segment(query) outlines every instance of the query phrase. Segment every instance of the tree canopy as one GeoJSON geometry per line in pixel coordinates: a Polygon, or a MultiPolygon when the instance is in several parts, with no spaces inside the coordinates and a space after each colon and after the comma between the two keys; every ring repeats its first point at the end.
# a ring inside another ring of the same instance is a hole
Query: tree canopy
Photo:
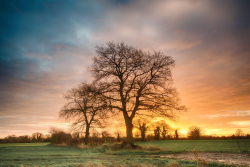
{"type": "Polygon", "coordinates": [[[71,122],[72,130],[76,130],[78,131],[84,129],[85,129],[85,141],[86,145],[88,143],[89,133],[90,128],[95,127],[102,127],[104,122],[103,122],[107,117],[108,113],[106,109],[106,101],[101,96],[97,94],[99,88],[93,84],[81,83],[77,88],[73,88],[66,93],[64,97],[67,99],[67,103],[64,105],[60,111],[59,115],[61,118],[65,118],[67,121],[71,122]]]}
{"type": "Polygon", "coordinates": [[[140,116],[159,117],[174,119],[177,111],[185,111],[188,109],[183,105],[182,105],[176,89],[172,87],[172,78],[171,69],[175,63],[172,57],[164,55],[161,51],[152,53],[143,51],[134,47],[126,45],[122,42],[120,43],[108,42],[106,46],[97,46],[96,49],[97,56],[93,58],[94,63],[89,69],[95,78],[94,82],[104,89],[99,92],[103,98],[109,101],[108,106],[112,110],[123,114],[126,126],[127,139],[127,143],[133,144],[133,137],[132,130],[133,126],[132,121],[136,115],[140,116]]]}

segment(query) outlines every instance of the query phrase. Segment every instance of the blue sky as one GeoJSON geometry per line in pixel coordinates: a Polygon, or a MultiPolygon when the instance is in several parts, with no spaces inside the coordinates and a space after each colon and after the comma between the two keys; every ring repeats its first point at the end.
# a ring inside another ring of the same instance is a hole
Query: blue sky
{"type": "Polygon", "coordinates": [[[180,127],[184,134],[191,125],[202,126],[209,134],[213,133],[220,134],[233,134],[237,128],[242,128],[245,133],[250,133],[250,51],[249,47],[250,41],[250,4],[248,0],[223,0],[219,1],[213,0],[209,1],[189,0],[185,1],[177,0],[155,1],[145,0],[130,1],[106,0],[87,1],[73,0],[6,0],[0,2],[0,101],[0,137],[14,134],[19,135],[37,132],[47,133],[50,126],[68,127],[62,120],[58,119],[58,112],[65,102],[63,95],[66,91],[84,81],[92,81],[91,74],[86,70],[92,63],[92,59],[95,55],[95,45],[104,45],[109,41],[119,42],[123,41],[128,44],[146,51],[161,50],[164,54],[172,56],[176,62],[176,66],[173,70],[174,85],[179,92],[183,103],[190,108],[189,112],[181,114],[178,124],[169,122],[172,126],[180,127]]]}

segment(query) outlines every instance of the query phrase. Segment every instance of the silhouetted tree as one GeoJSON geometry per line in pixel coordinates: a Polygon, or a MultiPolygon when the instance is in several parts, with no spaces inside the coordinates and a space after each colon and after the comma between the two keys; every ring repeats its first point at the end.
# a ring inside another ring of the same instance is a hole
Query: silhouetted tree
{"type": "Polygon", "coordinates": [[[111,136],[111,134],[106,130],[105,130],[101,132],[102,136],[102,138],[112,137],[111,136]]]}
{"type": "Polygon", "coordinates": [[[166,126],[163,126],[162,128],[161,135],[164,141],[165,140],[166,140],[167,129],[166,126]]]}
{"type": "Polygon", "coordinates": [[[117,137],[116,138],[117,142],[120,142],[121,141],[120,132],[121,131],[117,131],[116,134],[117,137]]]}
{"type": "Polygon", "coordinates": [[[179,129],[175,129],[175,139],[178,140],[179,138],[179,129]]]}
{"type": "Polygon", "coordinates": [[[72,122],[72,131],[76,130],[77,131],[81,130],[85,128],[85,144],[89,143],[88,142],[90,132],[90,128],[97,127],[102,127],[103,125],[103,121],[107,116],[107,111],[105,111],[107,105],[106,104],[105,100],[102,99],[102,96],[100,96],[95,92],[98,92],[99,87],[94,86],[94,84],[81,83],[77,88],[72,88],[72,89],[68,91],[68,92],[64,97],[69,101],[63,107],[60,111],[59,117],[67,119],[65,120],[71,122],[72,122]]]}
{"type": "Polygon", "coordinates": [[[244,134],[242,129],[236,129],[236,131],[235,136],[240,137],[242,137],[244,134]]]}
{"type": "Polygon", "coordinates": [[[101,132],[102,138],[106,143],[107,141],[108,140],[106,139],[111,138],[111,134],[108,132],[110,131],[104,130],[101,132]]]}
{"type": "Polygon", "coordinates": [[[21,143],[29,143],[30,141],[29,136],[27,135],[23,135],[25,136],[19,136],[19,139],[21,143]]]}
{"type": "Polygon", "coordinates": [[[79,132],[75,132],[71,135],[75,138],[80,138],[80,133],[79,132]]]}
{"type": "Polygon", "coordinates": [[[234,139],[236,138],[234,134],[233,134],[231,138],[234,139]]]}
{"type": "Polygon", "coordinates": [[[189,130],[187,134],[188,137],[194,140],[196,140],[201,139],[199,138],[203,135],[201,134],[204,133],[201,127],[195,126],[196,125],[189,127],[189,130]]]}
{"type": "Polygon", "coordinates": [[[42,135],[44,134],[37,132],[35,133],[33,133],[32,136],[32,141],[34,142],[35,141],[39,142],[42,141],[42,135]]]}
{"type": "Polygon", "coordinates": [[[49,132],[51,134],[51,138],[50,139],[51,143],[55,144],[59,144],[66,143],[68,144],[69,140],[73,139],[72,138],[71,134],[67,133],[63,130],[59,128],[55,127],[50,127],[49,132]]]}
{"type": "Polygon", "coordinates": [[[161,131],[160,126],[156,126],[156,128],[154,130],[155,140],[160,140],[160,135],[161,131]]]}
{"type": "Polygon", "coordinates": [[[180,100],[177,92],[175,88],[171,87],[172,79],[171,69],[174,65],[174,61],[171,56],[166,56],[160,52],[149,53],[124,44],[124,43],[118,43],[108,42],[107,47],[103,46],[97,46],[96,49],[98,56],[93,58],[94,62],[90,70],[95,78],[95,82],[105,88],[100,94],[106,99],[110,100],[109,107],[113,110],[122,113],[124,117],[126,127],[127,143],[133,145],[133,135],[132,131],[133,125],[132,121],[136,115],[155,117],[154,116],[174,119],[175,115],[174,111],[185,111],[187,110],[185,106],[180,104],[180,100]]]}
{"type": "Polygon", "coordinates": [[[140,130],[141,136],[141,140],[144,141],[145,141],[145,139],[146,133],[149,127],[149,126],[146,125],[145,121],[142,121],[139,119],[136,124],[136,128],[140,130]]]}
{"type": "Polygon", "coordinates": [[[168,125],[164,120],[162,120],[157,122],[156,121],[157,126],[160,126],[161,130],[161,135],[163,140],[166,140],[166,136],[167,136],[169,140],[170,138],[170,132],[174,129],[168,125]]]}
{"type": "Polygon", "coordinates": [[[92,137],[94,138],[98,138],[101,134],[95,129],[93,129],[92,132],[92,137]]]}

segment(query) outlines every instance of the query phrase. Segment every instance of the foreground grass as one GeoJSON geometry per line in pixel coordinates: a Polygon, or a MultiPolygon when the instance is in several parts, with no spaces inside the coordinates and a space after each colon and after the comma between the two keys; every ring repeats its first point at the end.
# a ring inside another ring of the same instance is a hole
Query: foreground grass
{"type": "Polygon", "coordinates": [[[164,140],[160,141],[142,142],[137,142],[136,144],[140,145],[143,147],[150,147],[148,146],[160,147],[164,149],[169,149],[173,150],[177,152],[189,152],[195,149],[200,152],[215,152],[234,153],[240,153],[240,149],[242,154],[243,153],[250,153],[250,139],[246,139],[244,140],[164,140]]]}
{"type": "Polygon", "coordinates": [[[45,146],[50,144],[50,142],[43,142],[39,143],[8,143],[0,144],[0,150],[1,148],[2,147],[17,146],[45,146]]]}
{"type": "MultiPolygon", "coordinates": [[[[153,149],[153,147],[149,150],[114,150],[107,146],[98,147],[86,149],[79,149],[71,147],[60,147],[49,145],[47,143],[26,143],[21,145],[17,144],[11,144],[1,145],[0,150],[0,166],[43,166],[73,166],[71,167],[80,166],[95,166],[93,165],[102,166],[145,166],[149,167],[154,166],[183,166],[196,167],[195,161],[180,161],[176,159],[170,159],[158,156],[164,154],[172,154],[173,151],[166,149],[153,149]],[[36,146],[32,145],[36,144],[36,146]],[[153,155],[155,156],[148,156],[153,155]]],[[[220,164],[214,163],[209,163],[210,167],[216,166],[225,167],[231,166],[229,165],[220,164]]]]}

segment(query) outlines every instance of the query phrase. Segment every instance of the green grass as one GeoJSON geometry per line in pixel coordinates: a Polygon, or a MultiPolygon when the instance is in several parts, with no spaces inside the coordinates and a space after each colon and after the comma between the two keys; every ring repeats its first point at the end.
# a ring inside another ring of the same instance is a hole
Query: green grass
{"type": "Polygon", "coordinates": [[[8,143],[0,144],[0,147],[4,147],[15,146],[45,146],[50,144],[50,142],[42,142],[40,143],[8,143]]]}
{"type": "Polygon", "coordinates": [[[242,150],[242,153],[250,153],[250,139],[246,139],[248,140],[172,140],[144,142],[140,142],[134,143],[144,147],[153,146],[157,146],[162,148],[164,149],[168,149],[173,150],[177,152],[189,152],[195,149],[198,151],[203,152],[215,152],[234,153],[239,153],[238,145],[237,142],[238,142],[242,150]]]}
{"type": "MultiPolygon", "coordinates": [[[[109,166],[120,166],[118,165],[134,166],[140,164],[149,164],[157,166],[161,166],[168,165],[174,163],[180,163],[183,167],[187,166],[191,167],[195,167],[195,161],[182,160],[180,161],[176,159],[170,159],[163,157],[158,156],[164,154],[169,154],[173,153],[172,151],[167,149],[155,150],[113,150],[108,147],[99,147],[87,149],[79,149],[71,147],[60,147],[48,145],[50,143],[28,143],[20,144],[16,143],[14,144],[0,144],[0,167],[11,166],[21,166],[19,165],[28,166],[54,166],[52,167],[61,166],[70,166],[74,167],[79,165],[88,166],[88,163],[97,164],[101,164],[109,166]],[[155,156],[148,156],[153,154],[155,156]]],[[[164,146],[164,148],[170,148],[170,147],[181,150],[193,149],[194,148],[187,145],[189,144],[196,143],[195,147],[196,146],[200,146],[197,148],[201,148],[202,142],[209,146],[213,145],[211,141],[209,145],[204,140],[199,144],[195,141],[162,141],[143,143],[138,143],[141,145],[145,145],[164,146]]],[[[220,164],[216,163],[210,163],[210,167],[215,166],[228,167],[229,165],[220,164]]],[[[212,141],[216,144],[218,143],[212,141]]]]}

